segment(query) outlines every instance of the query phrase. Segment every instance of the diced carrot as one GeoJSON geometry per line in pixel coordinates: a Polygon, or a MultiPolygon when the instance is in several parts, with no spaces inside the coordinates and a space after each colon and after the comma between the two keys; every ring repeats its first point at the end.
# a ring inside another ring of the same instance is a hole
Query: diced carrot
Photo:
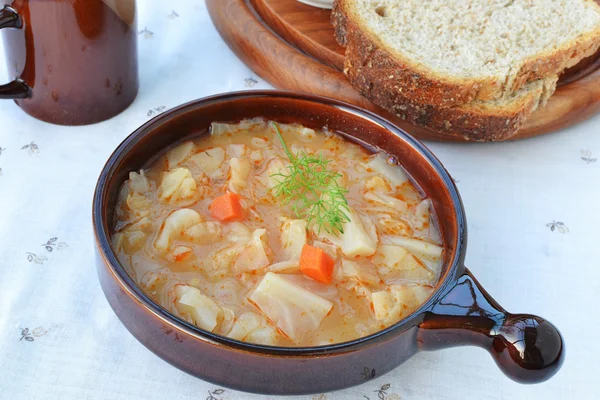
{"type": "Polygon", "coordinates": [[[320,282],[328,284],[332,282],[332,278],[335,260],[322,249],[308,245],[304,245],[300,257],[300,271],[307,276],[320,282]]]}
{"type": "Polygon", "coordinates": [[[232,192],[228,192],[213,200],[209,206],[209,210],[213,218],[222,221],[238,221],[243,219],[243,209],[240,202],[241,197],[236,193],[232,192]]]}

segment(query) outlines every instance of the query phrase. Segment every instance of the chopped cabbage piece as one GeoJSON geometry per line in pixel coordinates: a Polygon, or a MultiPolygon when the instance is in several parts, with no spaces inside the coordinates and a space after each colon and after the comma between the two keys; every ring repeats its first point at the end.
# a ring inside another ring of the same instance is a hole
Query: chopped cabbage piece
{"type": "Polygon", "coordinates": [[[227,147],[227,151],[226,152],[228,157],[231,158],[240,158],[244,156],[246,154],[247,150],[247,146],[243,144],[232,144],[227,147]]]}
{"type": "Polygon", "coordinates": [[[307,242],[307,221],[299,219],[285,219],[281,227],[281,239],[285,256],[288,260],[298,260],[304,246],[307,242]]]}
{"type": "Polygon", "coordinates": [[[217,122],[213,122],[212,124],[211,122],[210,132],[211,136],[221,136],[227,134],[232,134],[239,130],[239,128],[237,124],[230,124],[217,122]]]}
{"type": "Polygon", "coordinates": [[[151,219],[147,217],[143,217],[142,219],[132,224],[127,226],[119,232],[113,235],[112,241],[116,251],[118,252],[122,250],[126,253],[130,254],[140,249],[145,242],[148,230],[152,225],[151,219]]]}
{"type": "Polygon", "coordinates": [[[174,148],[168,152],[166,156],[167,160],[167,168],[171,169],[179,165],[184,162],[193,151],[194,149],[194,143],[190,141],[187,141],[174,148]]]}
{"type": "Polygon", "coordinates": [[[255,163],[259,163],[264,160],[264,156],[262,151],[258,150],[254,150],[250,153],[249,157],[251,161],[255,163]]]}
{"type": "Polygon", "coordinates": [[[251,343],[266,345],[277,345],[278,334],[275,328],[271,326],[265,326],[264,328],[260,328],[255,330],[251,332],[246,336],[245,340],[251,343]]]}
{"type": "Polygon", "coordinates": [[[276,263],[271,265],[266,269],[269,271],[279,273],[296,273],[300,272],[299,264],[299,260],[290,260],[276,263]]]}
{"type": "Polygon", "coordinates": [[[429,199],[425,199],[416,206],[414,210],[414,215],[412,216],[412,220],[414,228],[421,230],[428,227],[430,222],[430,207],[431,203],[429,199]]]}
{"type": "Polygon", "coordinates": [[[257,229],[252,233],[252,238],[247,246],[240,252],[233,265],[234,272],[246,272],[261,269],[267,267],[270,263],[267,253],[268,246],[266,242],[266,235],[267,231],[264,229],[257,229]]]}
{"type": "Polygon", "coordinates": [[[238,222],[232,222],[227,224],[228,230],[227,238],[230,242],[247,244],[252,237],[252,231],[247,226],[242,223],[238,222]]]}
{"type": "Polygon", "coordinates": [[[383,178],[379,176],[375,176],[366,180],[365,185],[365,189],[369,191],[381,193],[388,193],[392,191],[390,184],[383,178]]]}
{"type": "Polygon", "coordinates": [[[363,196],[366,200],[378,205],[382,205],[391,209],[396,213],[403,214],[407,212],[408,206],[405,202],[401,200],[391,196],[381,193],[377,193],[366,191],[363,196]]]}
{"type": "Polygon", "coordinates": [[[134,193],[144,194],[150,190],[150,185],[148,180],[143,170],[140,170],[139,174],[135,172],[130,172],[129,177],[129,187],[131,192],[134,193]]]}
{"type": "Polygon", "coordinates": [[[364,256],[370,256],[376,253],[378,240],[375,226],[368,216],[362,216],[350,208],[348,214],[350,221],[343,224],[343,234],[336,236],[328,234],[322,235],[340,248],[343,254],[349,257],[364,256]]]}
{"type": "Polygon", "coordinates": [[[380,232],[387,234],[404,236],[411,237],[413,233],[412,227],[406,222],[398,218],[392,216],[388,214],[380,214],[376,224],[380,232]]]}
{"type": "Polygon", "coordinates": [[[184,230],[181,234],[180,239],[200,244],[209,244],[217,240],[221,233],[221,223],[214,221],[204,221],[188,228],[184,230]]]}
{"type": "Polygon", "coordinates": [[[391,164],[388,161],[389,156],[385,153],[379,153],[368,162],[367,166],[381,175],[385,177],[390,181],[393,186],[397,187],[408,181],[408,178],[406,174],[403,169],[399,166],[391,164]]]}
{"type": "Polygon", "coordinates": [[[433,288],[429,286],[424,286],[418,285],[414,286],[404,285],[391,285],[391,291],[397,304],[401,305],[403,309],[401,310],[400,317],[406,316],[424,303],[426,299],[430,296],[433,291],[433,288]]]}
{"type": "Polygon", "coordinates": [[[197,195],[197,185],[189,169],[185,168],[177,168],[164,173],[159,190],[159,196],[162,201],[169,204],[175,204],[184,200],[194,200],[197,195]]]}
{"type": "Polygon", "coordinates": [[[152,201],[145,196],[135,192],[128,195],[126,201],[127,207],[137,215],[135,216],[146,216],[150,213],[150,209],[152,205],[152,201]]]}
{"type": "Polygon", "coordinates": [[[395,306],[394,298],[389,292],[385,291],[381,291],[372,293],[372,299],[373,309],[376,319],[381,320],[385,320],[389,318],[391,313],[395,306]]]}
{"type": "Polygon", "coordinates": [[[401,246],[389,245],[381,245],[377,253],[372,261],[379,267],[379,271],[384,277],[386,284],[398,279],[407,280],[429,280],[433,279],[434,275],[428,268],[407,250],[401,246]]]}
{"type": "Polygon", "coordinates": [[[175,289],[176,297],[176,307],[179,312],[188,314],[196,325],[201,328],[212,332],[216,327],[220,319],[222,319],[223,313],[221,309],[213,300],[201,293],[200,289],[187,285],[177,285],[175,289]]]}
{"type": "Polygon", "coordinates": [[[214,251],[210,258],[210,271],[217,272],[230,269],[234,261],[241,251],[241,247],[236,245],[232,245],[230,246],[224,247],[214,251]]]}
{"type": "Polygon", "coordinates": [[[233,339],[243,341],[249,333],[263,326],[263,317],[255,312],[248,311],[241,314],[235,321],[231,330],[227,335],[229,337],[233,339]]]}
{"type": "Polygon", "coordinates": [[[249,298],[284,334],[292,340],[297,343],[316,330],[334,306],[331,302],[312,293],[291,282],[277,274],[268,271],[249,298]]]}
{"type": "Polygon", "coordinates": [[[187,246],[177,246],[172,250],[171,254],[174,262],[180,262],[188,258],[192,253],[193,249],[187,246]]]}
{"type": "Polygon", "coordinates": [[[268,162],[266,171],[263,174],[262,180],[265,181],[268,188],[272,189],[284,180],[283,176],[288,175],[287,163],[280,158],[274,158],[268,162]]]}
{"type": "Polygon", "coordinates": [[[227,336],[237,340],[266,345],[276,345],[278,334],[274,327],[270,326],[263,317],[253,312],[248,311],[245,312],[236,319],[231,330],[227,335],[227,336]]]}
{"type": "Polygon", "coordinates": [[[241,190],[246,187],[248,181],[248,177],[251,171],[252,165],[247,159],[235,158],[235,157],[230,159],[230,176],[228,186],[229,190],[237,193],[241,190]]]}
{"type": "Polygon", "coordinates": [[[221,165],[222,165],[225,159],[225,150],[221,147],[216,147],[200,152],[192,156],[191,160],[208,175],[214,178],[222,177],[221,165]]]}
{"type": "Polygon", "coordinates": [[[269,144],[269,139],[265,137],[253,137],[251,140],[252,145],[259,148],[263,148],[268,146],[269,144]]]}
{"type": "Polygon", "coordinates": [[[342,268],[345,276],[358,279],[360,281],[369,284],[378,284],[382,282],[378,275],[375,267],[370,265],[362,265],[356,262],[343,259],[342,262],[342,268]]]}
{"type": "Polygon", "coordinates": [[[330,256],[335,260],[336,258],[337,260],[337,249],[339,248],[334,245],[323,242],[318,240],[314,240],[312,244],[315,247],[321,248],[323,250],[330,256]]]}
{"type": "Polygon", "coordinates": [[[198,212],[194,210],[183,208],[175,211],[168,216],[163,223],[156,240],[154,244],[155,249],[160,252],[167,252],[170,248],[173,241],[179,239],[200,243],[210,242],[217,239],[220,235],[221,230],[219,223],[211,221],[204,221],[198,212]]]}
{"type": "Polygon", "coordinates": [[[441,259],[443,252],[443,247],[435,244],[412,238],[397,236],[387,236],[386,241],[399,246],[403,247],[418,257],[431,261],[438,261],[441,259]]]}
{"type": "Polygon", "coordinates": [[[433,291],[433,288],[429,286],[413,285],[415,286],[403,285],[392,285],[389,292],[387,291],[376,292],[372,294],[372,298],[373,310],[377,319],[383,321],[387,324],[392,324],[411,313],[427,300],[433,291]]]}
{"type": "Polygon", "coordinates": [[[312,129],[304,127],[299,127],[296,131],[300,139],[306,142],[310,142],[311,141],[316,137],[316,132],[312,129]]]}

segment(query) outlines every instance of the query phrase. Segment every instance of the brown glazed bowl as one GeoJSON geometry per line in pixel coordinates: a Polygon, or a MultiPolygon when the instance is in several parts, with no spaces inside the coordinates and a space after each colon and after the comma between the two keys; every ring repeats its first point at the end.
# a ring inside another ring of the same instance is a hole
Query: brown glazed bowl
{"type": "Polygon", "coordinates": [[[97,270],[102,288],[111,306],[127,329],[146,347],[171,364],[197,377],[230,388],[252,392],[275,394],[303,394],[324,392],[359,384],[394,369],[419,351],[440,349],[454,346],[473,345],[486,349],[506,376],[523,383],[535,383],[547,380],[557,372],[564,360],[564,344],[560,332],[549,322],[535,315],[509,313],[496,303],[464,266],[467,237],[465,214],[461,200],[451,177],[432,153],[419,142],[389,122],[371,113],[341,102],[315,96],[273,91],[251,91],[225,94],[194,101],[172,109],[144,124],[119,145],[101,172],[93,200],[93,221],[97,250],[97,270]],[[213,121],[236,121],[254,117],[263,117],[283,123],[296,122],[313,129],[327,126],[330,130],[342,132],[359,143],[377,147],[395,156],[433,202],[445,245],[444,266],[438,286],[428,301],[410,315],[394,325],[367,337],[339,344],[306,348],[275,347],[244,343],[208,332],[189,324],[168,312],[148,297],[134,282],[119,263],[111,246],[111,223],[119,189],[130,171],[142,169],[156,154],[183,140],[206,132],[213,121]]]}

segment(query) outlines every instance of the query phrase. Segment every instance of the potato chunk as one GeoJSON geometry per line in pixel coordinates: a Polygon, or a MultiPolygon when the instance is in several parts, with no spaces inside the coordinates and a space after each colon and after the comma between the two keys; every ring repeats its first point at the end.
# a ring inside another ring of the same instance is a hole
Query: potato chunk
{"type": "Polygon", "coordinates": [[[281,237],[285,258],[288,260],[299,260],[303,247],[307,242],[307,221],[299,219],[285,219],[281,227],[281,237]]]}
{"type": "Polygon", "coordinates": [[[249,300],[257,306],[284,334],[297,343],[319,327],[323,320],[331,310],[333,305],[330,301],[326,300],[274,273],[268,272],[250,296],[249,300]]]}
{"type": "Polygon", "coordinates": [[[190,171],[186,168],[177,168],[164,173],[159,190],[159,198],[164,202],[168,204],[176,204],[183,201],[187,202],[196,200],[197,196],[197,185],[190,171]]]}
{"type": "Polygon", "coordinates": [[[184,162],[190,155],[194,149],[194,143],[190,141],[187,141],[172,149],[168,152],[166,156],[167,160],[167,168],[172,169],[177,166],[184,162]]]}
{"type": "Polygon", "coordinates": [[[188,314],[192,319],[194,324],[201,328],[212,332],[216,327],[222,317],[223,313],[221,309],[213,300],[206,296],[198,289],[192,286],[186,285],[178,285],[175,289],[177,299],[175,305],[178,312],[188,314]]]}

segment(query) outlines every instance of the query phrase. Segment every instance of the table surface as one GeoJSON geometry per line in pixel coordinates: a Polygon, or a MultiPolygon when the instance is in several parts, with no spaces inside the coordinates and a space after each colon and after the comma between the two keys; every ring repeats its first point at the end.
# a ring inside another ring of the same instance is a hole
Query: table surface
{"type": "MultiPolygon", "coordinates": [[[[217,387],[176,370],[142,346],[123,327],[105,300],[95,273],[91,219],[91,198],[99,172],[112,151],[129,133],[156,114],[187,101],[217,93],[239,90],[271,88],[237,59],[220,38],[210,20],[203,0],[173,0],[164,7],[151,7],[149,2],[139,2],[139,50],[141,89],[135,102],[125,112],[107,122],[85,127],[61,127],[40,122],[26,115],[11,101],[0,102],[0,400],[166,399],[261,399],[269,396],[251,395],[217,387]]],[[[551,381],[538,385],[520,385],[503,376],[485,350],[467,347],[420,353],[394,371],[356,388],[297,399],[462,399],[473,397],[488,399],[595,399],[600,345],[597,335],[599,311],[594,305],[600,287],[597,242],[600,213],[600,116],[558,133],[519,142],[491,144],[427,143],[457,181],[468,214],[469,246],[466,264],[491,294],[509,311],[537,314],[547,318],[560,328],[568,346],[564,367],[551,381]]],[[[0,60],[0,81],[7,81],[5,65],[0,60]]]]}

